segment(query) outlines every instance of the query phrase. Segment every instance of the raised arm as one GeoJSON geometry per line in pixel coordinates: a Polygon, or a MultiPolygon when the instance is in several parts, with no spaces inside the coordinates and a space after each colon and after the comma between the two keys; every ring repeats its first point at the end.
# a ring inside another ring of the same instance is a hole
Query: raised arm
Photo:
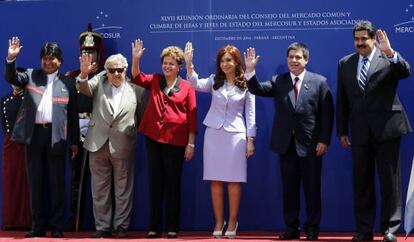
{"type": "Polygon", "coordinates": [[[16,70],[15,61],[20,52],[22,48],[20,40],[18,37],[15,36],[10,39],[9,40],[9,44],[7,56],[6,61],[5,76],[5,80],[9,83],[22,88],[27,84],[28,80],[28,76],[26,72],[17,72],[16,70]]]}
{"type": "Polygon", "coordinates": [[[78,77],[77,78],[77,82],[76,87],[78,91],[87,96],[93,96],[98,84],[99,77],[103,75],[103,72],[99,73],[96,75],[90,80],[88,80],[88,77],[92,70],[96,67],[96,63],[92,63],[92,55],[88,54],[84,53],[86,54],[82,54],[79,58],[80,62],[80,73],[78,77]]]}
{"type": "Polygon", "coordinates": [[[255,71],[255,67],[257,64],[260,58],[260,56],[256,56],[255,52],[255,48],[250,47],[242,54],[244,54],[244,58],[246,69],[246,74],[251,73],[255,71]]]}
{"type": "Polygon", "coordinates": [[[143,46],[143,41],[139,39],[138,39],[133,42],[132,43],[132,66],[131,70],[132,74],[132,79],[133,79],[138,75],[140,74],[140,60],[145,50],[145,49],[143,46]]]}
{"type": "Polygon", "coordinates": [[[376,32],[377,41],[378,43],[378,47],[388,58],[392,58],[394,56],[395,52],[392,48],[389,40],[385,31],[378,29],[376,32]]]}
{"type": "Polygon", "coordinates": [[[191,42],[187,42],[185,48],[184,54],[184,58],[186,63],[187,75],[187,80],[195,89],[196,90],[202,92],[211,92],[212,86],[213,85],[214,75],[211,75],[210,78],[204,78],[200,79],[199,80],[198,75],[194,69],[193,60],[193,56],[194,50],[191,42]]]}
{"type": "Polygon", "coordinates": [[[20,39],[17,37],[15,36],[11,38],[13,39],[9,39],[9,46],[8,50],[7,61],[14,61],[19,54],[23,46],[20,45],[20,39]]]}
{"type": "Polygon", "coordinates": [[[276,79],[273,79],[270,81],[260,83],[257,79],[256,75],[255,74],[255,68],[260,58],[260,56],[256,56],[255,49],[251,47],[250,47],[243,53],[244,55],[244,59],[246,67],[246,70],[245,74],[247,81],[247,85],[249,92],[255,95],[263,96],[268,97],[273,97],[274,93],[273,89],[275,82],[276,79]]]}
{"type": "Polygon", "coordinates": [[[187,75],[187,79],[191,78],[193,74],[194,67],[193,62],[193,54],[194,50],[191,42],[187,42],[185,48],[184,54],[184,58],[186,65],[187,75]]]}

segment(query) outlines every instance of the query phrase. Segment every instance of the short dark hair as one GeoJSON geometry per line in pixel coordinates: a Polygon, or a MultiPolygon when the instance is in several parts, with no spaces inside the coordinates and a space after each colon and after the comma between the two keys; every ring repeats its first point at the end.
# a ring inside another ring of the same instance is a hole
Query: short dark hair
{"type": "Polygon", "coordinates": [[[56,58],[61,62],[62,62],[62,52],[59,46],[56,42],[46,42],[42,48],[41,49],[40,54],[40,58],[42,58],[45,56],[52,56],[56,58]]]}
{"type": "Polygon", "coordinates": [[[299,42],[293,42],[288,46],[287,53],[287,57],[289,56],[289,52],[292,50],[300,50],[304,53],[303,54],[305,60],[309,60],[309,51],[308,47],[304,44],[299,42]]]}
{"type": "Polygon", "coordinates": [[[360,31],[367,31],[368,33],[368,35],[371,39],[375,37],[377,29],[376,28],[370,21],[366,20],[360,20],[362,21],[358,21],[353,28],[353,34],[355,37],[355,32],[360,31]]]}

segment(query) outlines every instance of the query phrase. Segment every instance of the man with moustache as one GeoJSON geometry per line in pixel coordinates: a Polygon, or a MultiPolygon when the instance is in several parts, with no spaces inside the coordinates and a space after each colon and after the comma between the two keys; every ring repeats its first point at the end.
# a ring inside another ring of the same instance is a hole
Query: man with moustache
{"type": "Polygon", "coordinates": [[[17,115],[12,135],[12,141],[26,145],[26,159],[32,217],[32,228],[24,237],[45,237],[45,232],[49,227],[52,231],[51,237],[63,238],[64,214],[64,183],[65,159],[68,140],[70,140],[73,160],[78,151],[79,126],[75,85],[71,79],[58,72],[62,62],[62,51],[56,42],[46,42],[40,51],[41,69],[16,70],[15,61],[22,48],[19,37],[13,37],[9,41],[9,47],[6,61],[5,78],[9,83],[25,90],[24,99],[17,115]],[[44,188],[45,177],[49,178],[49,190],[50,202],[49,213],[45,211],[44,188]]]}
{"type": "Polygon", "coordinates": [[[384,235],[383,242],[394,242],[398,240],[395,235],[401,223],[401,185],[399,152],[401,136],[412,131],[406,114],[397,94],[398,81],[411,75],[410,66],[399,53],[392,48],[385,31],[377,30],[370,21],[363,20],[357,23],[353,28],[354,42],[356,52],[344,57],[339,61],[338,68],[337,93],[337,134],[343,147],[352,147],[353,170],[354,210],[356,221],[357,233],[351,241],[373,241],[373,228],[375,220],[376,205],[375,196],[375,168],[377,168],[381,189],[381,231],[384,235]]]}

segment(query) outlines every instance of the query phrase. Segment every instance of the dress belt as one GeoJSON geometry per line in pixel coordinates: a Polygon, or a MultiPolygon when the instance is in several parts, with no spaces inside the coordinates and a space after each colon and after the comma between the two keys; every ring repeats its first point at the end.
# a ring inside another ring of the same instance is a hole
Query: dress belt
{"type": "Polygon", "coordinates": [[[52,127],[52,123],[39,123],[41,124],[35,123],[36,128],[37,127],[44,128],[51,128],[52,127]]]}

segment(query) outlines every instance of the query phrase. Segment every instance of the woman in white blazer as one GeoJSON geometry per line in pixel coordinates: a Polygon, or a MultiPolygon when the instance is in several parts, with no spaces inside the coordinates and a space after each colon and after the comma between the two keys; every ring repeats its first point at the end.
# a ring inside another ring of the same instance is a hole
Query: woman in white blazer
{"type": "Polygon", "coordinates": [[[219,50],[216,60],[216,74],[212,74],[207,78],[199,79],[198,74],[194,71],[192,43],[187,42],[184,55],[187,71],[187,81],[198,91],[211,93],[212,99],[209,110],[203,122],[207,126],[204,138],[203,161],[203,179],[211,181],[211,189],[212,201],[215,219],[214,237],[221,237],[226,223],[224,217],[224,196],[224,182],[227,183],[229,206],[229,213],[228,224],[225,236],[231,238],[235,237],[238,224],[237,220],[240,200],[241,183],[246,182],[247,158],[254,153],[254,138],[256,134],[255,115],[255,96],[248,92],[245,79],[240,51],[235,46],[227,45],[219,50]]]}

